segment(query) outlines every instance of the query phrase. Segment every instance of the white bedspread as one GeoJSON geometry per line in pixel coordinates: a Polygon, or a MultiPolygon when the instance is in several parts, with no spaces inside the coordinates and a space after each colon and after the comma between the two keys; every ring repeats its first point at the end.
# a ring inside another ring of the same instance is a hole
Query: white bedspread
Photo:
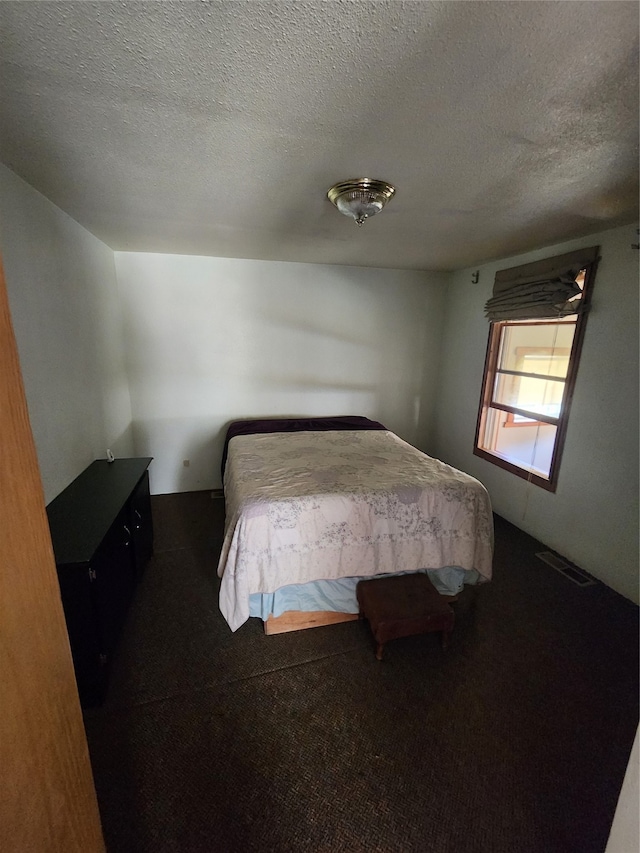
{"type": "Polygon", "coordinates": [[[221,581],[220,608],[232,631],[238,628],[249,618],[249,594],[273,591],[284,585],[319,580],[451,566],[477,570],[485,581],[492,577],[493,523],[489,495],[478,480],[418,451],[390,431],[348,430],[262,434],[231,438],[224,480],[227,516],[225,537],[218,569],[221,581]]]}

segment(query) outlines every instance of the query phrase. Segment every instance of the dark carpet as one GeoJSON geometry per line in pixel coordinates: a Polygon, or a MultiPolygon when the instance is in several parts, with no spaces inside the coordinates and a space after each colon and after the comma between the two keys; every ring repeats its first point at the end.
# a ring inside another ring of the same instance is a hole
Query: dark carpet
{"type": "Polygon", "coordinates": [[[107,702],[84,713],[108,853],[279,851],[398,853],[603,853],[638,721],[638,608],[600,584],[581,589],[534,557],[543,546],[500,518],[496,518],[495,579],[490,585],[467,590],[458,605],[450,649],[443,653],[437,634],[397,640],[387,645],[384,662],[377,662],[367,623],[357,622],[268,637],[254,618],[233,634],[218,611],[216,569],[224,521],[223,501],[203,492],[154,497],[155,554],[142,579],[115,659],[107,702]]]}

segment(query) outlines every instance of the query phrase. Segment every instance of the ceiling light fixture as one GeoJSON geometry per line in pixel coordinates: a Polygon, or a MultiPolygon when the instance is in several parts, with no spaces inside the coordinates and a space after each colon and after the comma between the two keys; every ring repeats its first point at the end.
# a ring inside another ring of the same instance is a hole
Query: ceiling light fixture
{"type": "Polygon", "coordinates": [[[356,178],[337,183],[328,190],[327,195],[329,199],[338,209],[342,213],[353,218],[358,226],[362,226],[366,219],[380,212],[395,192],[395,186],[380,180],[365,178],[356,178]]]}

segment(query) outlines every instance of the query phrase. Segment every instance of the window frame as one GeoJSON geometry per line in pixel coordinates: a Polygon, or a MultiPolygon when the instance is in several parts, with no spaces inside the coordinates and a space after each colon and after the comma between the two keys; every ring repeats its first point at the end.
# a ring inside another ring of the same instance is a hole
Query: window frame
{"type": "MultiPolygon", "coordinates": [[[[582,267],[585,271],[581,311],[576,316],[574,336],[570,353],[561,414],[557,418],[543,416],[538,413],[527,413],[523,410],[503,404],[497,404],[492,401],[503,329],[513,325],[539,325],[552,323],[555,318],[533,318],[529,320],[491,322],[483,372],[482,388],[476,426],[473,454],[497,466],[533,483],[550,492],[556,492],[561,462],[575,387],[598,259],[582,267]],[[479,441],[484,429],[485,419],[490,408],[501,410],[509,417],[515,414],[529,416],[536,421],[528,426],[548,424],[556,425],[556,435],[548,479],[480,447],[479,441]]],[[[567,322],[559,319],[558,323],[567,322]]]]}

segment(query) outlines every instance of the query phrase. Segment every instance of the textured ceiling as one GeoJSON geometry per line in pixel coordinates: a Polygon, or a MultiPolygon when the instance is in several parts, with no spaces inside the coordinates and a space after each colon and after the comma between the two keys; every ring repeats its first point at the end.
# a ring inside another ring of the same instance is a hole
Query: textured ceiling
{"type": "Polygon", "coordinates": [[[634,2],[381,2],[375,0],[250,2],[0,2],[0,160],[115,250],[159,251],[235,257],[427,269],[452,269],[631,222],[638,216],[638,4],[634,2]],[[363,175],[395,183],[398,192],[383,213],[358,228],[327,201],[326,190],[336,181],[363,175]]]}

